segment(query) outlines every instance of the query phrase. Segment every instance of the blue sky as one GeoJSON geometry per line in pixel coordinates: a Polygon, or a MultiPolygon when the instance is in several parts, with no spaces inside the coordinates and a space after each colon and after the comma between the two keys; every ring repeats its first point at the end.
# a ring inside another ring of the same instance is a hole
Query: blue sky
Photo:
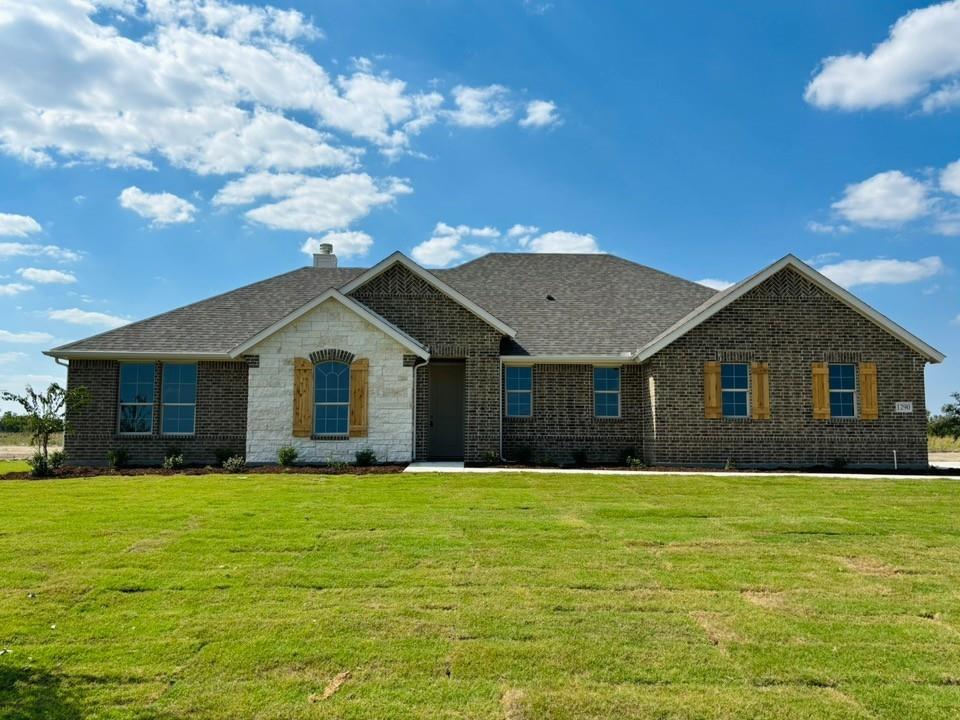
{"type": "Polygon", "coordinates": [[[777,3],[612,3],[506,0],[495,2],[299,2],[262,5],[195,0],[50,1],[7,4],[0,11],[0,388],[62,380],[64,371],[40,350],[304,265],[312,242],[331,239],[343,265],[369,265],[398,248],[431,267],[464,261],[489,250],[606,251],[689,278],[720,284],[741,279],[789,252],[807,260],[949,356],[928,371],[928,405],[936,410],[960,384],[960,133],[960,1],[928,6],[883,0],[777,3]]]}

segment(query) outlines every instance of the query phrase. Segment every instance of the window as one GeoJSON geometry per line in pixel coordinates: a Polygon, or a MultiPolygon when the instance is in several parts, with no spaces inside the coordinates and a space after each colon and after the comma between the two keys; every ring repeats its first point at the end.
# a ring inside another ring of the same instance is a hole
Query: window
{"type": "Polygon", "coordinates": [[[744,363],[723,363],[721,367],[722,412],[724,417],[748,417],[748,366],[744,363]]]}
{"type": "Polygon", "coordinates": [[[184,364],[164,363],[162,370],[162,415],[161,426],[163,434],[193,434],[195,429],[195,413],[197,378],[197,364],[184,364]]]}
{"type": "Polygon", "coordinates": [[[505,367],[506,379],[506,416],[511,417],[530,417],[532,412],[532,367],[505,367]]]}
{"type": "Polygon", "coordinates": [[[620,417],[620,368],[594,367],[594,401],[596,417],[620,417]]]}
{"type": "Polygon", "coordinates": [[[855,368],[853,364],[830,364],[829,369],[829,396],[831,417],[855,417],[855,399],[856,381],[855,368]]]}
{"type": "Polygon", "coordinates": [[[316,365],[314,371],[314,390],[315,394],[314,433],[318,435],[348,435],[350,379],[350,366],[342,362],[326,361],[316,365]]]}
{"type": "Polygon", "coordinates": [[[154,363],[126,363],[120,365],[119,414],[119,433],[152,433],[154,389],[154,363]]]}

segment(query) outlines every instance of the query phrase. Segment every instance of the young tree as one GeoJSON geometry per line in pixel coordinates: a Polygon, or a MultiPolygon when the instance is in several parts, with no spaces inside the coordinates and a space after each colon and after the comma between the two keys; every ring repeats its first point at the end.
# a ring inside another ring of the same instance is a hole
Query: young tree
{"type": "Polygon", "coordinates": [[[89,400],[89,394],[85,386],[68,390],[53,382],[44,393],[35,392],[28,384],[24,396],[4,391],[0,397],[5,401],[18,403],[27,413],[27,430],[31,436],[31,444],[35,445],[46,463],[48,459],[48,448],[50,436],[65,427],[63,418],[66,408],[71,410],[81,407],[89,400]]]}
{"type": "Polygon", "coordinates": [[[951,395],[953,402],[946,404],[942,407],[942,414],[932,418],[930,424],[931,434],[942,437],[950,436],[955,439],[960,438],[960,392],[956,392],[951,395]]]}

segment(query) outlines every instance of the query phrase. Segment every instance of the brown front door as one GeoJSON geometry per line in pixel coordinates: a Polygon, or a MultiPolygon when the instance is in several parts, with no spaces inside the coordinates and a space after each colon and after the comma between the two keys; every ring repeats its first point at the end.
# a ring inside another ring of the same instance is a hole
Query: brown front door
{"type": "Polygon", "coordinates": [[[465,374],[465,366],[463,362],[431,362],[430,369],[430,456],[434,459],[462,459],[464,455],[465,374]]]}

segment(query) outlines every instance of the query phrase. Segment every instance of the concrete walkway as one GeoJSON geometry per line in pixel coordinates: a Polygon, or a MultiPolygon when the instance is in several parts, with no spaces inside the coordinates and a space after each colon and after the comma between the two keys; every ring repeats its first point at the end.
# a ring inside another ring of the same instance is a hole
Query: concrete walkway
{"type": "Polygon", "coordinates": [[[403,473],[517,473],[591,475],[677,476],[745,477],[786,476],[849,479],[960,479],[956,477],[933,475],[889,475],[866,473],[849,473],[770,471],[717,471],[713,470],[693,471],[662,471],[653,469],[631,470],[536,468],[482,467],[465,467],[463,462],[413,462],[404,469],[403,473]]]}

